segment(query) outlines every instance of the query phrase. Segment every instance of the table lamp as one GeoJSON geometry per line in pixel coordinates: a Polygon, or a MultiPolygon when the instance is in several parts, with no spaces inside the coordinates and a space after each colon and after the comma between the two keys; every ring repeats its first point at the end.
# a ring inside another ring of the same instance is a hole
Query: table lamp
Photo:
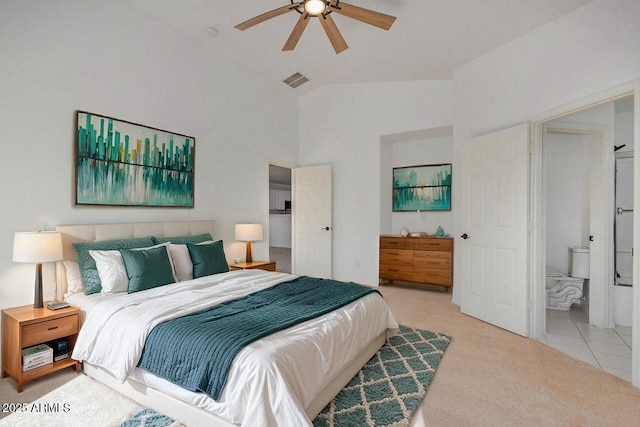
{"type": "Polygon", "coordinates": [[[251,245],[251,241],[259,241],[263,239],[263,232],[261,224],[235,224],[235,240],[246,241],[246,257],[245,261],[248,263],[252,262],[251,245]]]}
{"type": "Polygon", "coordinates": [[[35,263],[36,267],[35,283],[34,308],[43,308],[42,279],[42,263],[47,262],[53,262],[63,258],[63,252],[60,232],[43,231],[41,232],[16,232],[14,236],[13,255],[13,262],[31,263],[35,263]]]}

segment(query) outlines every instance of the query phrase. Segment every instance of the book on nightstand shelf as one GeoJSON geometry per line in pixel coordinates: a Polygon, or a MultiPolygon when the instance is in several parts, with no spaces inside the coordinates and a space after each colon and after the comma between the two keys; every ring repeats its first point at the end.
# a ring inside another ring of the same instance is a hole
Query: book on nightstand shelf
{"type": "Polygon", "coordinates": [[[38,367],[53,363],[53,349],[45,344],[41,344],[39,345],[22,349],[22,368],[23,372],[29,371],[38,367]]]}
{"type": "Polygon", "coordinates": [[[68,352],[67,353],[59,354],[55,356],[54,357],[54,361],[58,362],[57,361],[65,359],[70,357],[72,353],[68,352]]]}
{"type": "Polygon", "coordinates": [[[69,349],[68,343],[66,338],[55,340],[45,343],[53,349],[53,360],[58,361],[70,357],[71,353],[69,349]]]}

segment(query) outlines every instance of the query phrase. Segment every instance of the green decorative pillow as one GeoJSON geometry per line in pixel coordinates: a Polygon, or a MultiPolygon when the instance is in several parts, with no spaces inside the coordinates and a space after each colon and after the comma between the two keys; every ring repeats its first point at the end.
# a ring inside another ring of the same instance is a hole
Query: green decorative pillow
{"type": "Polygon", "coordinates": [[[76,252],[82,281],[83,291],[87,295],[101,292],[101,284],[95,261],[91,256],[89,250],[112,250],[127,249],[148,247],[154,245],[153,238],[149,235],[148,237],[129,239],[120,239],[116,240],[74,243],[73,246],[76,252]]]}
{"type": "Polygon", "coordinates": [[[213,239],[210,233],[205,233],[196,235],[175,236],[171,237],[161,236],[154,236],[153,238],[156,244],[166,243],[169,242],[173,244],[183,244],[192,243],[194,244],[213,239]]]}
{"type": "Polygon", "coordinates": [[[176,282],[175,281],[167,247],[163,246],[157,248],[149,249],[142,251],[138,251],[127,249],[120,249],[124,262],[129,280],[128,293],[132,293],[165,285],[176,282]]]}
{"type": "Polygon", "coordinates": [[[193,278],[197,278],[201,277],[230,271],[226,258],[222,240],[220,240],[209,244],[204,244],[198,245],[190,243],[186,243],[193,265],[193,278]]]}

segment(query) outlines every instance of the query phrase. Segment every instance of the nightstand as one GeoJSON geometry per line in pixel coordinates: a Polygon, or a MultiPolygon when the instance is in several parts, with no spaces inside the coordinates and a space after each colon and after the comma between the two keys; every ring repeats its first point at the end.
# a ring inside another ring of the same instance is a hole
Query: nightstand
{"type": "Polygon", "coordinates": [[[230,264],[229,266],[231,270],[246,269],[260,269],[275,272],[276,270],[276,263],[272,261],[254,261],[249,263],[243,262],[245,263],[238,263],[230,264]]]}
{"type": "Polygon", "coordinates": [[[50,310],[46,308],[35,308],[31,305],[2,309],[2,372],[1,377],[11,376],[17,383],[17,391],[21,393],[24,383],[68,367],[74,367],[76,372],[80,372],[79,362],[69,357],[23,372],[22,361],[22,349],[55,340],[64,338],[67,342],[67,351],[72,351],[76,341],[79,330],[79,308],[72,307],[56,310],[50,310]]]}

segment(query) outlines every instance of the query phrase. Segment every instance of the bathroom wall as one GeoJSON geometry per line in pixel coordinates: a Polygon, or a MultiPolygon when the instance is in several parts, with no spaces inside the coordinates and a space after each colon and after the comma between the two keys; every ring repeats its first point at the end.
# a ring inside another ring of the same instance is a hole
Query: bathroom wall
{"type": "MultiPolygon", "coordinates": [[[[594,166],[598,164],[601,154],[589,135],[578,132],[560,131],[562,132],[549,132],[544,138],[544,160],[546,171],[547,204],[546,208],[547,218],[547,270],[568,273],[569,265],[569,246],[589,246],[591,203],[591,179],[594,166]]],[[[601,106],[567,116],[549,124],[550,129],[555,126],[579,129],[599,129],[613,136],[615,131],[615,111],[613,101],[601,106]]],[[[613,145],[616,138],[611,138],[607,143],[613,145]]]]}
{"type": "Polygon", "coordinates": [[[591,151],[586,136],[556,133],[549,133],[545,139],[545,144],[544,148],[546,169],[547,189],[546,209],[547,215],[547,271],[554,271],[568,274],[569,264],[569,246],[588,245],[590,206],[590,186],[589,165],[591,161],[591,151]]]}

